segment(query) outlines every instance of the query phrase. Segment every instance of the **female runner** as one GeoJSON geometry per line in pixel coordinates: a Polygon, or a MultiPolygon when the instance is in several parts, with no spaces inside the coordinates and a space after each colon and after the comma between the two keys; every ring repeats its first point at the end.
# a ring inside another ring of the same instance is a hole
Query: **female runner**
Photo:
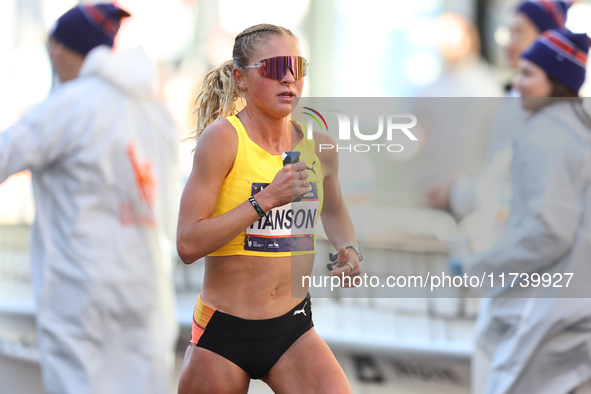
{"type": "Polygon", "coordinates": [[[301,96],[308,63],[301,55],[298,41],[290,30],[273,25],[263,24],[248,28],[236,37],[232,59],[207,75],[198,98],[198,143],[195,151],[193,168],[182,196],[178,225],[177,248],[182,261],[189,264],[205,256],[204,284],[195,308],[191,343],[186,352],[179,384],[179,393],[247,393],[250,379],[261,379],[278,393],[347,393],[351,391],[343,371],[328,347],[313,328],[310,299],[307,290],[293,298],[292,271],[306,275],[311,273],[315,250],[315,225],[319,215],[330,241],[338,248],[338,266],[330,274],[352,276],[361,275],[360,255],[351,221],[343,199],[337,174],[338,158],[334,150],[319,152],[318,144],[335,142],[327,135],[314,131],[314,139],[308,140],[305,132],[290,121],[293,100],[301,96]],[[284,152],[300,151],[300,162],[283,166],[284,152]],[[242,96],[247,105],[235,115],[235,101],[242,96]]]}

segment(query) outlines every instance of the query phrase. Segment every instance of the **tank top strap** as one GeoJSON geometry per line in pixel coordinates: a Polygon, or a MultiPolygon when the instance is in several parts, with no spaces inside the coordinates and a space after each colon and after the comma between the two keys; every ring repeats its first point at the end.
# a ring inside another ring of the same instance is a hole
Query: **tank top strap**
{"type": "Polygon", "coordinates": [[[235,129],[237,133],[240,142],[243,142],[246,136],[246,131],[241,121],[240,120],[236,115],[232,115],[232,116],[225,117],[235,129]]]}
{"type": "Polygon", "coordinates": [[[298,142],[297,147],[300,147],[297,149],[306,149],[312,152],[314,152],[315,148],[315,141],[312,137],[312,139],[308,139],[307,130],[306,126],[300,123],[292,120],[292,124],[302,133],[302,139],[298,142]]]}
{"type": "Polygon", "coordinates": [[[227,117],[226,118],[234,128],[236,130],[238,138],[238,142],[237,157],[242,157],[245,153],[245,147],[249,139],[245,129],[241,121],[236,115],[232,115],[227,117]]]}

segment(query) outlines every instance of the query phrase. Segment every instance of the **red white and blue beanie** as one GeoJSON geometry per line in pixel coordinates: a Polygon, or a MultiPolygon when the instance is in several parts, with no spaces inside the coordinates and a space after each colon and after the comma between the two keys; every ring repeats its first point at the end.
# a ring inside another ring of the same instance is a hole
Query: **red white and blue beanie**
{"type": "Polygon", "coordinates": [[[541,33],[547,30],[554,29],[561,29],[565,27],[567,11],[573,3],[571,1],[561,0],[528,0],[521,3],[517,8],[516,12],[525,14],[536,26],[541,33]]]}
{"type": "Polygon", "coordinates": [[[534,63],[543,69],[549,76],[563,84],[576,93],[578,93],[585,80],[585,73],[588,53],[590,45],[590,38],[585,34],[577,34],[565,29],[546,31],[543,35],[539,36],[532,46],[522,54],[522,58],[526,59],[534,63]]]}
{"type": "Polygon", "coordinates": [[[131,16],[128,12],[123,10],[113,4],[109,3],[107,4],[83,5],[74,7],[68,11],[58,19],[50,31],[49,35],[68,48],[84,56],[91,50],[97,46],[102,45],[113,47],[115,37],[120,27],[120,23],[123,18],[131,16]]]}

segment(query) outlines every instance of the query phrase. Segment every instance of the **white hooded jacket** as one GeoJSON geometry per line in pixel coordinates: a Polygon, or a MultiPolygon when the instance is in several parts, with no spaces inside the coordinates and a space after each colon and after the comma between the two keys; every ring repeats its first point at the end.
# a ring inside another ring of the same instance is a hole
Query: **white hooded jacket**
{"type": "Polygon", "coordinates": [[[138,49],[114,55],[108,47],[97,47],[87,55],[77,78],[64,84],[18,122],[0,135],[0,183],[12,174],[28,168],[32,171],[36,210],[31,242],[31,273],[37,305],[41,361],[46,390],[51,393],[162,393],[169,389],[165,365],[166,354],[171,351],[177,334],[171,274],[177,183],[176,163],[178,134],[170,115],[153,94],[154,70],[144,52],[138,49]]]}
{"type": "Polygon", "coordinates": [[[545,107],[531,118],[517,136],[511,171],[513,195],[507,229],[493,247],[473,256],[465,266],[467,274],[488,278],[491,274],[495,281],[492,288],[483,287],[484,294],[492,298],[485,300],[477,325],[477,346],[492,359],[491,369],[484,393],[515,393],[559,394],[568,392],[591,378],[591,232],[591,120],[583,112],[580,103],[573,101],[556,103],[545,107]],[[501,287],[501,274],[505,279],[505,287],[501,287]],[[520,275],[517,281],[513,281],[515,275],[520,275]]]}

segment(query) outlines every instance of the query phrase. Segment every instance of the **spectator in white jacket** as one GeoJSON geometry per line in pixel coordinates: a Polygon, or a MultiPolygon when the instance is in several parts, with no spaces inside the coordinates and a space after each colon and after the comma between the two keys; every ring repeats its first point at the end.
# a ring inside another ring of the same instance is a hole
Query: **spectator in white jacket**
{"type": "Polygon", "coordinates": [[[144,52],[138,49],[119,54],[112,54],[113,41],[122,20],[129,13],[111,4],[76,6],[59,18],[50,33],[49,48],[51,62],[62,83],[49,97],[0,135],[0,183],[12,174],[28,168],[32,172],[36,211],[31,240],[31,272],[37,307],[38,336],[42,374],[46,391],[51,394],[113,393],[167,393],[171,383],[172,352],[177,333],[172,284],[170,275],[173,252],[171,239],[177,202],[173,192],[176,186],[177,132],[171,117],[153,93],[154,70],[144,52]]]}
{"type": "Polygon", "coordinates": [[[523,107],[531,116],[516,136],[511,171],[513,195],[506,231],[492,247],[471,257],[464,266],[467,275],[494,279],[493,287],[488,279],[480,291],[487,296],[478,317],[475,352],[473,360],[474,393],[580,394],[591,392],[591,267],[589,261],[591,247],[591,119],[584,109],[578,93],[584,81],[590,39],[584,34],[576,34],[564,29],[546,31],[522,56],[515,85],[520,93],[523,107]]]}

